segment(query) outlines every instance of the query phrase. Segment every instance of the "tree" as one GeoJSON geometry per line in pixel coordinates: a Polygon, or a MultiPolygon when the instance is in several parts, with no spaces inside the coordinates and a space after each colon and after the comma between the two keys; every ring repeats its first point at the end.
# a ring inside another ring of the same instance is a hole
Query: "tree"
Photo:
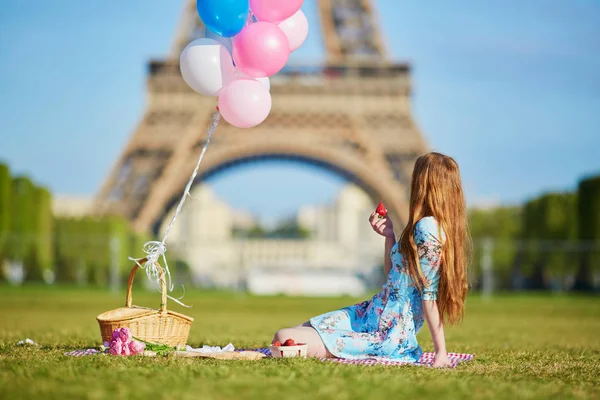
{"type": "Polygon", "coordinates": [[[118,217],[105,217],[103,218],[87,218],[85,221],[86,252],[82,258],[87,266],[90,281],[97,286],[104,286],[109,280],[113,272],[111,268],[116,268],[116,273],[115,278],[120,280],[129,266],[130,261],[127,259],[130,255],[131,249],[130,231],[128,222],[122,218],[118,217]]]}
{"type": "Polygon", "coordinates": [[[295,219],[291,218],[279,223],[276,227],[271,230],[267,230],[262,226],[258,224],[255,225],[251,228],[246,230],[236,229],[232,232],[235,238],[266,239],[305,239],[310,237],[310,231],[303,228],[298,225],[295,219]]]}
{"type": "Polygon", "coordinates": [[[29,255],[24,265],[25,269],[25,279],[28,281],[35,281],[39,282],[44,280],[44,273],[51,268],[53,260],[53,254],[52,237],[53,229],[52,200],[50,192],[46,188],[40,187],[34,187],[31,215],[32,234],[29,255]]]}
{"type": "Polygon", "coordinates": [[[81,247],[81,243],[78,244],[73,242],[73,238],[78,236],[77,227],[78,229],[78,221],[70,218],[56,218],[54,221],[54,246],[55,250],[54,257],[56,261],[56,281],[64,283],[74,283],[78,281],[77,261],[77,252],[81,247]]]}
{"type": "Polygon", "coordinates": [[[4,265],[8,249],[8,241],[10,230],[10,218],[11,212],[10,203],[11,205],[12,182],[8,166],[4,164],[0,164],[0,281],[5,280],[4,271],[4,265]]]}
{"type": "Polygon", "coordinates": [[[255,225],[246,234],[248,238],[265,238],[267,234],[265,229],[261,226],[259,225],[255,225]]]}
{"type": "Polygon", "coordinates": [[[120,217],[110,217],[108,220],[108,230],[107,238],[110,258],[109,258],[107,266],[112,269],[113,265],[113,262],[116,262],[116,277],[120,282],[123,276],[128,276],[131,269],[132,262],[129,259],[130,256],[135,256],[132,253],[131,229],[128,221],[120,217]],[[115,256],[115,260],[113,260],[113,251],[115,256]]]}
{"type": "Polygon", "coordinates": [[[543,237],[547,242],[541,256],[544,261],[546,272],[546,277],[552,281],[554,287],[562,289],[565,287],[564,280],[565,276],[574,271],[575,263],[571,255],[561,243],[565,243],[576,239],[577,220],[577,195],[574,193],[551,193],[542,197],[541,202],[544,219],[543,228],[543,237]],[[552,245],[553,242],[557,242],[557,245],[552,245]]]}
{"type": "MultiPolygon", "coordinates": [[[[578,189],[578,204],[577,211],[578,227],[577,231],[579,240],[586,243],[597,246],[600,241],[600,175],[580,181],[578,189]]],[[[593,289],[592,278],[593,269],[600,266],[600,253],[597,248],[591,247],[588,251],[584,251],[580,258],[580,263],[575,282],[574,289],[580,291],[593,289]]]]}
{"type": "MultiPolygon", "coordinates": [[[[492,239],[494,243],[492,257],[492,261],[494,268],[494,274],[500,281],[502,286],[507,287],[509,284],[509,277],[516,256],[515,241],[519,236],[521,228],[521,213],[522,211],[520,207],[500,207],[489,210],[477,209],[469,210],[469,222],[470,232],[475,244],[474,249],[474,265],[478,265],[482,257],[482,248],[481,244],[483,239],[492,239]]],[[[478,272],[474,267],[470,274],[473,282],[477,280],[478,272]]]]}
{"type": "Polygon", "coordinates": [[[24,177],[17,177],[12,180],[11,207],[10,233],[11,239],[8,251],[8,255],[10,259],[24,262],[27,256],[30,255],[35,226],[33,216],[34,186],[28,178],[24,177]]]}
{"type": "Polygon", "coordinates": [[[101,219],[89,217],[85,217],[80,221],[82,234],[81,239],[84,247],[82,252],[78,256],[78,266],[79,274],[85,276],[86,282],[99,287],[106,286],[109,278],[109,268],[111,256],[111,250],[108,238],[110,234],[110,222],[106,219],[101,219]]]}
{"type": "Polygon", "coordinates": [[[310,236],[310,232],[303,228],[298,225],[295,218],[291,218],[283,221],[276,226],[268,235],[269,238],[301,239],[305,239],[310,236]]]}
{"type": "MultiPolygon", "coordinates": [[[[131,254],[133,242],[131,230],[127,221],[119,217],[86,217],[79,219],[57,219],[55,225],[55,253],[57,261],[57,280],[64,282],[84,282],[99,286],[105,286],[109,281],[112,271],[113,263],[116,268],[116,278],[122,281],[124,277],[128,276],[132,263],[128,258],[138,254],[131,254]]],[[[139,252],[143,244],[139,245],[139,252]]]]}
{"type": "MultiPolygon", "coordinates": [[[[152,239],[150,235],[145,234],[141,234],[131,233],[130,236],[130,252],[129,256],[136,258],[142,258],[146,255],[143,252],[143,248],[145,244],[152,239]]],[[[134,280],[134,287],[144,287],[146,283],[145,280],[145,276],[146,274],[142,271],[138,271],[134,280]]],[[[130,260],[127,260],[126,267],[123,272],[123,278],[124,282],[127,282],[130,272],[134,265],[134,262],[130,260]]],[[[167,252],[167,257],[171,256],[171,252],[167,252]]]]}
{"type": "Polygon", "coordinates": [[[557,276],[567,271],[570,259],[558,242],[563,242],[575,239],[576,225],[576,212],[577,196],[572,193],[547,193],[527,203],[524,208],[523,229],[523,237],[526,241],[525,260],[533,267],[529,285],[534,289],[544,289],[548,287],[551,277],[557,282],[557,276]]]}

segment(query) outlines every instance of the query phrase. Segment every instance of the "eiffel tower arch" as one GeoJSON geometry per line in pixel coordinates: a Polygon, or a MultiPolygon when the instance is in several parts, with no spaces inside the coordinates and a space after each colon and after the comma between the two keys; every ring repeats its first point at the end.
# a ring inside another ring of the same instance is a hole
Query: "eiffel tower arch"
{"type": "MultiPolygon", "coordinates": [[[[222,120],[207,152],[196,183],[219,171],[241,163],[272,158],[292,159],[320,165],[343,175],[363,188],[376,202],[384,201],[398,227],[407,220],[410,175],[416,157],[427,151],[427,147],[411,115],[410,98],[411,89],[409,64],[395,64],[389,61],[376,22],[375,12],[369,0],[317,0],[327,56],[324,65],[289,67],[271,79],[272,112],[262,125],[248,130],[236,129],[222,120]]],[[[215,110],[216,100],[198,95],[189,88],[181,77],[178,63],[179,55],[188,42],[203,35],[204,28],[197,15],[194,0],[189,0],[184,8],[180,25],[170,56],[164,60],[154,60],[149,63],[147,85],[148,90],[147,111],[98,194],[94,210],[100,214],[119,214],[129,219],[136,231],[157,232],[167,213],[180,197],[206,138],[209,119],[215,110]]]]}

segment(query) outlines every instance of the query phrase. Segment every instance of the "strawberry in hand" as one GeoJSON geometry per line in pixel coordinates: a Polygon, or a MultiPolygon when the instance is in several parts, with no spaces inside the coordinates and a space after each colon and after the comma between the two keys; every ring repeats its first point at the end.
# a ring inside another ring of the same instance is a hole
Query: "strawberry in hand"
{"type": "Polygon", "coordinates": [[[371,214],[369,218],[369,222],[373,230],[378,234],[387,238],[393,238],[395,241],[395,236],[393,224],[391,220],[388,215],[388,212],[383,203],[379,203],[375,211],[371,214]]]}
{"type": "Polygon", "coordinates": [[[377,207],[376,210],[377,215],[378,213],[378,218],[381,219],[386,217],[387,215],[387,210],[382,202],[380,202],[377,207]]]}

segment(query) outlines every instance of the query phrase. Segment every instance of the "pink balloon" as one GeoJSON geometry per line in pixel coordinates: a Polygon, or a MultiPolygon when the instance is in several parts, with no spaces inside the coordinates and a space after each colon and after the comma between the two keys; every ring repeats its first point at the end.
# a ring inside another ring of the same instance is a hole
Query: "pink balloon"
{"type": "Polygon", "coordinates": [[[277,23],[289,18],[297,12],[301,7],[303,3],[303,0],[250,0],[250,5],[253,15],[260,21],[264,21],[277,23]]]}
{"type": "Polygon", "coordinates": [[[272,102],[269,91],[264,84],[255,80],[242,80],[234,81],[225,86],[220,93],[218,104],[219,110],[224,119],[230,124],[239,128],[250,128],[258,125],[264,121],[270,113],[272,102]]]}
{"type": "Polygon", "coordinates": [[[307,19],[302,10],[298,10],[293,16],[279,23],[278,26],[285,34],[289,40],[290,48],[292,52],[298,49],[303,44],[307,37],[309,28],[307,19]]]}
{"type": "Polygon", "coordinates": [[[269,22],[257,22],[246,27],[234,38],[233,45],[233,58],[237,68],[250,77],[259,78],[266,77],[274,75],[284,67],[288,60],[290,52],[290,45],[286,35],[277,25],[269,22]]]}

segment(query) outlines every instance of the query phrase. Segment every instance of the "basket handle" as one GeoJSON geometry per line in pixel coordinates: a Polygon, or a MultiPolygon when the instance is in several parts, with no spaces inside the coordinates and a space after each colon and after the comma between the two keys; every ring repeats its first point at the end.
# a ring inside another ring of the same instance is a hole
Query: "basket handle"
{"type": "MultiPolygon", "coordinates": [[[[160,273],[161,291],[161,300],[160,311],[164,314],[167,310],[166,306],[167,300],[167,293],[166,280],[164,271],[160,265],[157,263],[155,264],[158,269],[160,273]]],[[[126,307],[131,308],[132,306],[132,287],[136,272],[140,268],[137,262],[130,273],[128,281],[126,296],[126,307]]],[[[147,262],[147,257],[138,261],[141,264],[147,262]]]]}

